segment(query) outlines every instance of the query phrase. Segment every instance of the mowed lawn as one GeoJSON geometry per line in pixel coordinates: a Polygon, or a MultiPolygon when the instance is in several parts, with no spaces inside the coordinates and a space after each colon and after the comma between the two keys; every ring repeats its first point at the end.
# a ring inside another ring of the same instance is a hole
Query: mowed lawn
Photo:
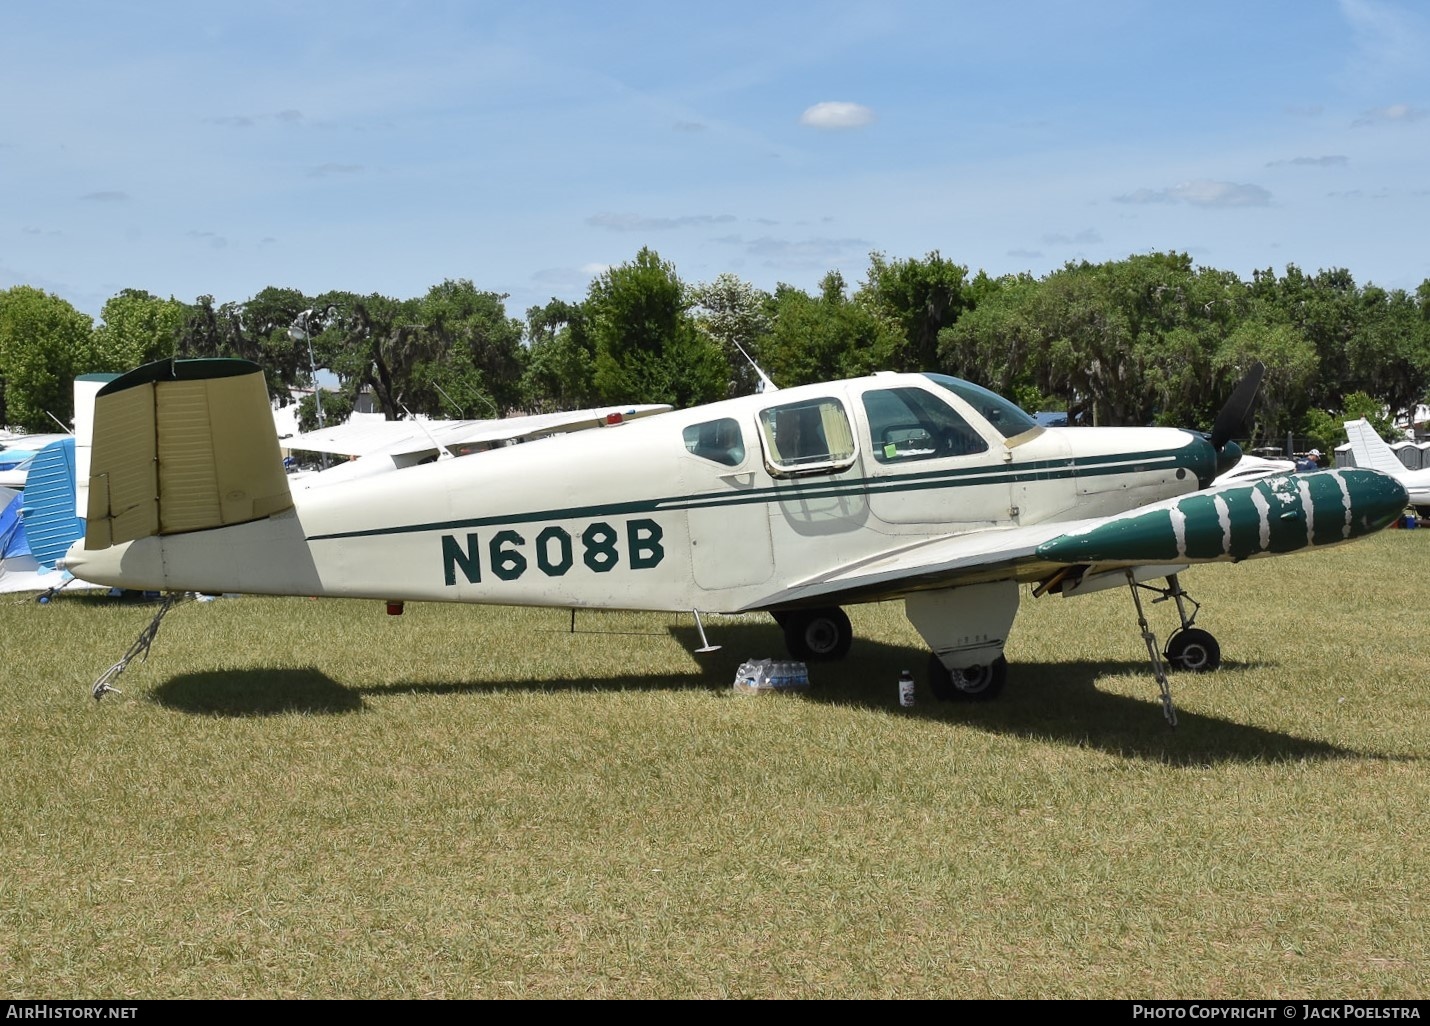
{"type": "MultiPolygon", "coordinates": [[[[147,662],[135,662],[100,703],[89,685],[132,644],[156,607],[75,596],[0,604],[6,660],[0,788],[0,988],[9,998],[576,998],[1423,997],[1430,992],[1430,688],[1430,622],[1424,614],[1430,531],[1393,530],[1343,548],[1192,570],[1183,576],[1225,655],[1219,673],[1173,678],[1181,725],[1165,724],[1126,588],[1075,599],[1023,597],[1004,696],[988,704],[938,704],[926,690],[925,649],[896,604],[850,608],[858,640],[846,662],[812,665],[808,694],[748,696],[730,687],[741,660],[783,654],[779,632],[767,617],[706,618],[719,652],[701,657],[691,616],[580,612],[549,610],[415,605],[393,618],[376,602],[241,597],[181,604],[166,618],[147,662]],[[898,706],[897,677],[908,667],[921,685],[914,708],[898,706]]],[[[1170,602],[1147,607],[1162,637],[1175,621],[1170,602]]]]}

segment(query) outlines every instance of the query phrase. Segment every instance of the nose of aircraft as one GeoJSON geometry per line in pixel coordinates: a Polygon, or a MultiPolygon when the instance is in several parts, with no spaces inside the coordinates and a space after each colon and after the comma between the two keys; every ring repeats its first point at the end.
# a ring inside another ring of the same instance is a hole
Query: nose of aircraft
{"type": "Polygon", "coordinates": [[[1216,450],[1208,433],[1187,429],[1182,429],[1191,437],[1179,462],[1195,475],[1200,488],[1207,488],[1211,485],[1215,477],[1229,469],[1240,459],[1241,450],[1234,442],[1226,442],[1221,451],[1216,450]],[[1228,463],[1224,459],[1224,455],[1228,450],[1234,453],[1228,463]]]}
{"type": "Polygon", "coordinates": [[[1386,527],[1404,514],[1409,502],[1409,496],[1404,486],[1394,478],[1378,471],[1360,468],[1349,468],[1340,472],[1346,486],[1347,499],[1352,516],[1352,535],[1368,534],[1386,527]]]}
{"type": "Polygon", "coordinates": [[[1216,451],[1216,474],[1220,475],[1226,473],[1235,467],[1242,457],[1242,451],[1239,445],[1233,441],[1227,441],[1220,450],[1216,451]]]}

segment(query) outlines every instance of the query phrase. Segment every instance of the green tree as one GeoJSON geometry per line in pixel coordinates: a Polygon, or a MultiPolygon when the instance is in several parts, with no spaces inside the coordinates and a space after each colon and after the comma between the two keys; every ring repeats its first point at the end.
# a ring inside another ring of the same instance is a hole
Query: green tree
{"type": "Polygon", "coordinates": [[[939,332],[937,367],[1011,397],[1017,396],[1034,408],[1066,408],[1074,399],[1063,383],[1052,376],[1044,325],[1037,316],[1036,296],[1043,284],[1026,274],[993,279],[982,274],[975,280],[980,300],[951,326],[939,332]]]}
{"type": "Polygon", "coordinates": [[[1333,412],[1314,408],[1308,410],[1294,433],[1303,443],[1303,448],[1316,447],[1328,453],[1349,440],[1344,423],[1364,418],[1383,439],[1392,443],[1404,437],[1404,432],[1395,426],[1394,418],[1382,403],[1363,392],[1356,391],[1345,395],[1343,407],[1333,412]]]}
{"type": "Polygon", "coordinates": [[[535,412],[555,412],[587,408],[596,404],[594,342],[588,329],[588,321],[583,304],[553,299],[543,307],[531,307],[527,312],[529,347],[523,390],[528,408],[535,412]]]}
{"type": "Polygon", "coordinates": [[[61,298],[29,286],[17,286],[0,293],[0,422],[28,432],[37,433],[56,430],[57,424],[68,425],[73,418],[73,380],[77,373],[90,372],[92,319],[61,298]]]}
{"type": "Polygon", "coordinates": [[[225,333],[220,324],[219,316],[214,306],[214,296],[202,295],[192,304],[186,304],[178,334],[176,355],[181,358],[209,358],[232,354],[225,353],[225,333]]]}
{"type": "Polygon", "coordinates": [[[1352,376],[1349,356],[1359,322],[1359,299],[1353,276],[1345,269],[1322,270],[1309,277],[1292,263],[1280,279],[1270,270],[1256,272],[1251,292],[1263,309],[1272,308],[1278,319],[1287,323],[1314,348],[1319,372],[1309,391],[1309,405],[1327,410],[1339,408],[1346,393],[1360,387],[1352,376]]]}
{"type": "Polygon", "coordinates": [[[291,388],[300,385],[313,386],[313,371],[309,358],[307,332],[313,330],[313,302],[300,291],[288,288],[266,287],[245,302],[227,310],[234,354],[250,358],[264,367],[271,391],[286,403],[291,388]]]}
{"type": "Polygon", "coordinates": [[[857,376],[891,368],[904,343],[899,325],[870,306],[852,301],[846,294],[846,284],[840,273],[832,270],[823,278],[817,298],[785,284],[778,285],[773,300],[773,327],[765,348],[768,374],[781,386],[857,376]]]}
{"type": "Polygon", "coordinates": [[[921,260],[914,259],[889,261],[882,253],[872,253],[866,280],[854,297],[898,325],[903,335],[903,346],[892,356],[889,370],[931,371],[939,369],[939,333],[952,326],[973,301],[967,290],[967,267],[950,262],[933,250],[921,260]]]}
{"type": "Polygon", "coordinates": [[[759,375],[751,361],[760,362],[762,348],[771,330],[770,295],[732,274],[724,273],[711,282],[698,284],[690,291],[698,328],[720,348],[728,367],[727,394],[731,396],[753,394],[759,386],[759,375]]]}
{"type": "Polygon", "coordinates": [[[321,399],[322,416],[321,423],[318,414],[318,397],[315,390],[299,398],[297,423],[299,431],[310,432],[323,427],[339,424],[347,420],[353,411],[355,398],[347,391],[334,392],[324,389],[321,399]]]}
{"type": "Polygon", "coordinates": [[[87,373],[123,372],[153,361],[173,357],[177,353],[179,334],[186,316],[185,305],[174,298],[161,299],[143,290],[125,289],[105,302],[101,315],[101,324],[94,329],[92,344],[92,361],[87,373]]]}
{"type": "Polygon", "coordinates": [[[1368,284],[1360,293],[1357,325],[1348,347],[1349,381],[1361,390],[1382,400],[1393,417],[1410,416],[1430,388],[1430,325],[1416,299],[1402,290],[1387,291],[1368,284]]]}
{"type": "Polygon", "coordinates": [[[594,386],[602,403],[668,403],[680,408],[720,398],[726,393],[726,363],[712,339],[696,330],[685,289],[672,264],[663,261],[649,248],[641,248],[634,261],[606,271],[591,284],[585,305],[594,349],[594,386]]]}
{"type": "MultiPolygon", "coordinates": [[[[365,296],[342,292],[330,292],[315,298],[314,308],[322,313],[313,340],[319,366],[331,369],[338,377],[344,391],[352,402],[364,390],[370,390],[376,407],[390,419],[401,419],[409,395],[424,393],[435,400],[436,396],[422,367],[439,356],[436,338],[426,331],[421,319],[420,300],[396,300],[376,293],[365,296]]],[[[430,412],[426,409],[415,409],[411,412],[430,412]]]]}
{"type": "MultiPolygon", "coordinates": [[[[267,287],[244,303],[229,302],[215,309],[213,296],[200,296],[193,305],[187,306],[178,332],[177,355],[186,358],[232,357],[249,360],[263,368],[269,392],[282,403],[286,403],[294,386],[311,384],[312,375],[308,356],[307,339],[293,328],[302,326],[300,315],[317,305],[297,290],[267,287]]],[[[309,330],[314,330],[310,316],[309,330]]]]}
{"type": "Polygon", "coordinates": [[[1235,382],[1257,361],[1263,362],[1265,372],[1251,418],[1249,433],[1251,444],[1283,444],[1286,433],[1294,433],[1304,417],[1318,379],[1318,355],[1314,346],[1292,325],[1283,321],[1270,322],[1257,318],[1249,318],[1235,326],[1215,355],[1215,364],[1223,386],[1217,395],[1218,402],[1224,402],[1235,382]]]}
{"type": "Polygon", "coordinates": [[[414,369],[411,402],[435,414],[445,409],[445,416],[463,418],[505,416],[521,405],[523,376],[527,354],[522,345],[522,321],[505,316],[504,295],[477,290],[469,279],[448,280],[431,288],[418,305],[417,314],[431,343],[431,357],[414,369]]]}

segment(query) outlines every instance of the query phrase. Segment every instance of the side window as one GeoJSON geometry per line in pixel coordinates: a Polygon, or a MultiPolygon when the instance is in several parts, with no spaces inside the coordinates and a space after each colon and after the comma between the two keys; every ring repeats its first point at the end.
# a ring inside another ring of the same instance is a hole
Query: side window
{"type": "Polygon", "coordinates": [[[683,438],[686,449],[694,455],[728,466],[738,466],[745,459],[745,447],[739,425],[732,417],[688,426],[683,430],[683,438]]]}
{"type": "Polygon", "coordinates": [[[835,398],[821,398],[767,408],[760,413],[760,423],[765,447],[772,469],[788,473],[816,472],[838,469],[852,461],[855,451],[852,429],[842,404],[835,398]]]}
{"type": "Polygon", "coordinates": [[[988,450],[988,443],[956,411],[919,388],[898,388],[885,390],[872,390],[864,393],[863,402],[870,427],[872,452],[879,463],[890,463],[908,460],[977,454],[988,450]]]}

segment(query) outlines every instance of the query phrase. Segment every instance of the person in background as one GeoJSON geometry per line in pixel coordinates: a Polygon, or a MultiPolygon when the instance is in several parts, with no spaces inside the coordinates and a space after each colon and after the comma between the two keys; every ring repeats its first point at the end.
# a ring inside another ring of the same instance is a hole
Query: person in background
{"type": "Polygon", "coordinates": [[[1303,472],[1315,471],[1321,469],[1321,464],[1320,462],[1321,454],[1319,450],[1313,448],[1296,461],[1296,471],[1303,472]]]}

